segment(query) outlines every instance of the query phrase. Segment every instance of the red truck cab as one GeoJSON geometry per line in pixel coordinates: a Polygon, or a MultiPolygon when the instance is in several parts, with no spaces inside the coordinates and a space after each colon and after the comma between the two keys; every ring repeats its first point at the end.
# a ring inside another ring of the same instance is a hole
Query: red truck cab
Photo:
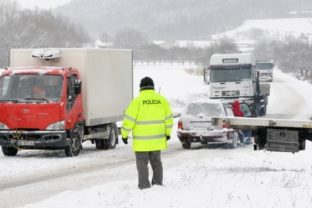
{"type": "Polygon", "coordinates": [[[78,155],[81,147],[81,142],[83,135],[83,105],[81,91],[81,85],[79,73],[76,69],[55,67],[32,67],[28,68],[10,68],[5,70],[0,77],[0,143],[4,155],[11,156],[16,155],[19,149],[65,149],[66,156],[73,156],[78,155]]]}

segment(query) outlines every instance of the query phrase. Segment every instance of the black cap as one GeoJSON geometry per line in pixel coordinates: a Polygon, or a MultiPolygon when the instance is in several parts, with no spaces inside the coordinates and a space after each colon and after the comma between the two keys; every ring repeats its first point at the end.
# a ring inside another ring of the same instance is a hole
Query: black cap
{"type": "Polygon", "coordinates": [[[140,86],[140,90],[149,89],[154,89],[154,84],[153,80],[149,77],[143,77],[145,78],[141,79],[140,86]]]}

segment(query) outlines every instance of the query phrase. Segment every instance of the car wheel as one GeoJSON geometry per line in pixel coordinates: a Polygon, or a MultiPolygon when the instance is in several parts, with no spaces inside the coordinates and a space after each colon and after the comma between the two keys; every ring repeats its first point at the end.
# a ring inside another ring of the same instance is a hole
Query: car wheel
{"type": "Polygon", "coordinates": [[[191,142],[189,141],[183,141],[182,144],[183,149],[190,149],[191,147],[191,142]]]}
{"type": "Polygon", "coordinates": [[[8,147],[2,146],[2,151],[5,156],[16,156],[18,151],[19,150],[13,147],[8,147]]]}

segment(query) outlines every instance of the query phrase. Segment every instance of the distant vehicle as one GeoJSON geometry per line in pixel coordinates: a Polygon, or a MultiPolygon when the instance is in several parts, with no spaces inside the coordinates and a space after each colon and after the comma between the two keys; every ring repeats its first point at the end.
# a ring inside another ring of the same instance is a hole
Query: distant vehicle
{"type": "Polygon", "coordinates": [[[259,80],[262,82],[272,82],[273,80],[273,71],[274,65],[273,60],[269,60],[271,61],[256,61],[255,68],[259,73],[259,80]]]}
{"type": "Polygon", "coordinates": [[[244,99],[250,106],[253,112],[257,116],[265,116],[268,102],[268,97],[270,93],[270,84],[268,83],[260,82],[254,66],[255,64],[253,57],[250,53],[238,53],[236,54],[213,54],[210,59],[210,63],[208,68],[204,72],[204,79],[205,83],[210,84],[210,99],[237,99],[241,100],[244,99]]]}
{"type": "Polygon", "coordinates": [[[186,112],[182,114],[179,120],[178,125],[178,129],[177,133],[178,137],[181,142],[184,149],[191,149],[191,143],[199,142],[203,144],[212,143],[226,143],[232,148],[236,148],[239,142],[238,139],[238,133],[233,129],[229,128],[228,129],[226,125],[221,128],[217,128],[211,125],[211,117],[233,117],[233,112],[229,105],[225,104],[225,105],[219,100],[210,100],[206,101],[202,101],[192,102],[187,106],[186,112]]]}

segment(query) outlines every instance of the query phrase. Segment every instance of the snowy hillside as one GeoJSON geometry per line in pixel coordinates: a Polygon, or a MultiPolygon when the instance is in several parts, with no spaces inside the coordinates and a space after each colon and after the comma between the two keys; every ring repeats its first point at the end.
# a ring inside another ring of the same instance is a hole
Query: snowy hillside
{"type": "Polygon", "coordinates": [[[242,41],[246,42],[246,40],[251,40],[251,42],[255,40],[263,38],[282,39],[288,38],[291,36],[298,37],[302,35],[311,33],[312,29],[312,18],[294,18],[290,19],[287,18],[283,19],[273,19],[249,20],[245,21],[242,25],[232,30],[219,34],[211,36],[215,39],[222,37],[227,37],[232,38],[238,41],[242,41]]]}
{"type": "MultiPolygon", "coordinates": [[[[175,134],[177,126],[175,125],[169,145],[169,149],[163,153],[162,157],[164,168],[164,186],[141,191],[137,187],[137,175],[134,156],[130,149],[130,145],[119,144],[115,150],[103,151],[96,151],[94,145],[87,143],[79,156],[75,158],[66,158],[63,151],[22,151],[15,157],[5,157],[0,154],[0,207],[53,208],[57,207],[78,208],[91,207],[96,208],[108,207],[117,208],[174,207],[179,208],[200,207],[238,207],[243,208],[296,207],[301,208],[310,207],[312,200],[312,144],[307,142],[307,150],[295,154],[285,153],[275,153],[263,151],[254,152],[251,145],[232,149],[227,149],[221,146],[212,145],[208,146],[194,145],[194,149],[187,151],[183,149],[175,134]]],[[[169,98],[176,111],[186,105],[189,100],[200,99],[207,99],[207,93],[209,86],[203,84],[203,77],[191,75],[183,69],[194,66],[176,64],[156,65],[136,64],[134,74],[134,91],[138,93],[139,80],[146,75],[154,78],[156,89],[169,98]]],[[[276,69],[274,76],[275,77],[269,102],[268,114],[284,118],[288,117],[304,119],[312,115],[311,105],[312,99],[312,85],[305,82],[299,81],[287,75],[276,69]]]]}

